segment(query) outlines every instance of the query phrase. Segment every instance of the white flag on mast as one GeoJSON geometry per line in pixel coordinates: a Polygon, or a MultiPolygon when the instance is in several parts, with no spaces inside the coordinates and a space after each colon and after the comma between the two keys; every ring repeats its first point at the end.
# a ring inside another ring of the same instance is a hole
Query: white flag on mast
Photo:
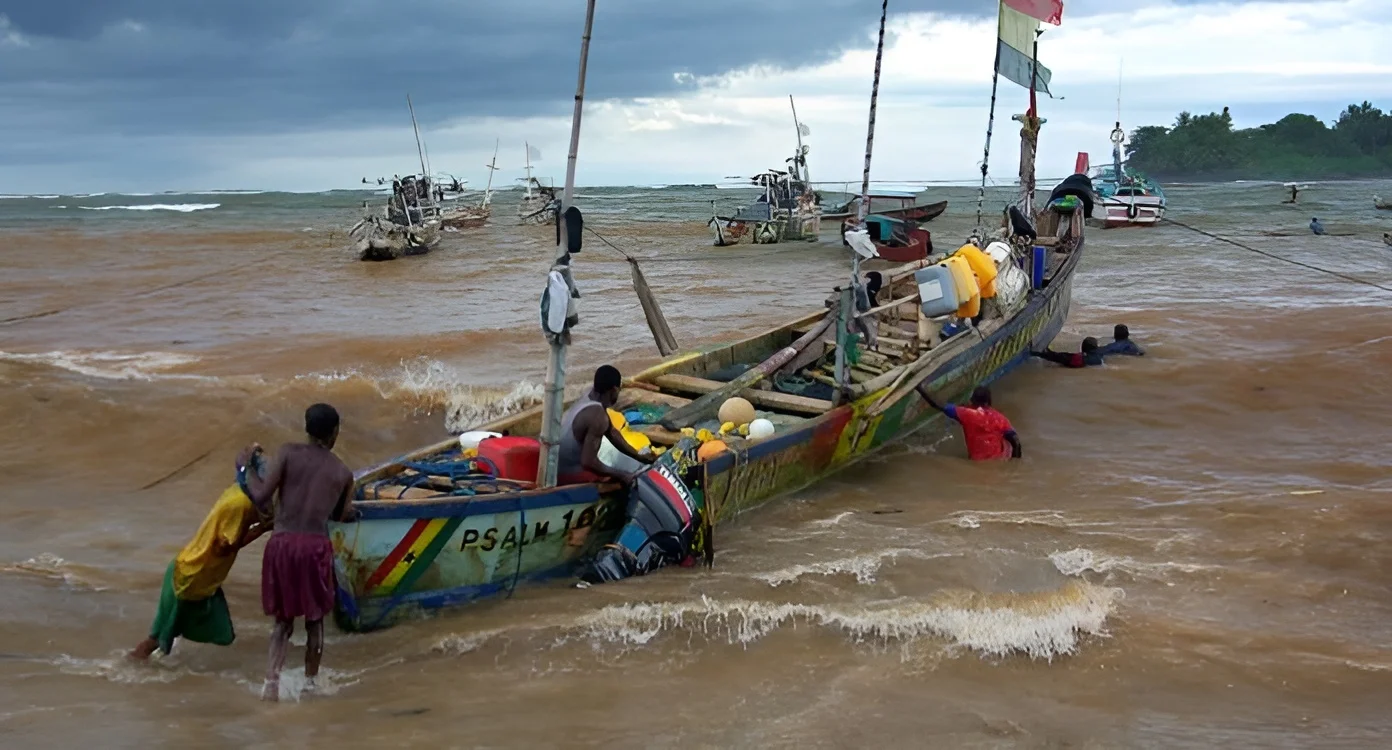
{"type": "Polygon", "coordinates": [[[541,160],[542,156],[541,152],[534,146],[527,144],[527,154],[529,159],[533,161],[537,161],[541,160]]]}

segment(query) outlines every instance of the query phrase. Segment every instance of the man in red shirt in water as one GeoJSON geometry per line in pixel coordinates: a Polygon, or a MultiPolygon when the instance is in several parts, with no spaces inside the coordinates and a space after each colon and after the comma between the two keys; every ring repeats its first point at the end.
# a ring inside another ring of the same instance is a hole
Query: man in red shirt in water
{"type": "Polygon", "coordinates": [[[1022,458],[1022,446],[1017,434],[1007,418],[991,406],[992,400],[989,388],[982,386],[975,388],[970,399],[971,406],[938,405],[928,393],[925,385],[920,384],[916,389],[920,396],[932,407],[962,425],[969,458],[978,461],[1022,458]]]}

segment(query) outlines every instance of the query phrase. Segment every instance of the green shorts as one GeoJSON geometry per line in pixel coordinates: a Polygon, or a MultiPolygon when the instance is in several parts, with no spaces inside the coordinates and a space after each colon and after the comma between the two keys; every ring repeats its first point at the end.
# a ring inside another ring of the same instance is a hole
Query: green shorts
{"type": "Polygon", "coordinates": [[[231,644],[236,636],[224,594],[220,588],[209,598],[198,600],[181,600],[176,597],[173,586],[174,562],[171,561],[164,578],[157,613],[151,628],[151,637],[158,642],[159,650],[166,654],[170,654],[175,637],[180,637],[196,642],[225,646],[231,644]]]}

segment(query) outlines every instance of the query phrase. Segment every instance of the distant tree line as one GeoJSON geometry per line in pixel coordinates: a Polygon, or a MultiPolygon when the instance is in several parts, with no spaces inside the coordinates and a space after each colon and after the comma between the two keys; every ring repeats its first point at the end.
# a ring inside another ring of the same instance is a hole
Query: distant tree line
{"type": "Polygon", "coordinates": [[[1275,123],[1235,130],[1228,110],[1202,115],[1180,112],[1173,127],[1148,126],[1135,129],[1127,149],[1129,166],[1158,178],[1243,179],[1289,179],[1392,176],[1392,113],[1386,113],[1366,101],[1359,105],[1350,105],[1330,127],[1312,115],[1290,114],[1275,123]]]}

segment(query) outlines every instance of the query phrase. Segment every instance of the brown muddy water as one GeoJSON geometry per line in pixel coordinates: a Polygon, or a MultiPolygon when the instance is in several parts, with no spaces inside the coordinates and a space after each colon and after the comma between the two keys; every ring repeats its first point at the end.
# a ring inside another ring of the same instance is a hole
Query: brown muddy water
{"type": "MultiPolygon", "coordinates": [[[[172,656],[141,667],[120,658],[149,628],[164,568],[232,477],[231,462],[241,444],[296,439],[304,406],[326,399],[345,416],[338,453],[354,467],[380,460],[537,399],[545,360],[536,307],[550,253],[547,230],[505,226],[449,236],[435,254],[380,265],[355,262],[341,237],[358,195],[42,198],[0,200],[0,319],[52,313],[0,326],[0,745],[7,747],[582,747],[1385,747],[1392,724],[1392,506],[1392,295],[1269,260],[1179,229],[1091,231],[1061,348],[1124,321],[1149,354],[1078,372],[1029,363],[997,385],[997,403],[1021,432],[1027,458],[1007,466],[967,463],[960,438],[911,440],[723,527],[714,569],[679,569],[583,590],[562,582],[367,635],[329,634],[320,695],[302,696],[303,669],[292,668],[279,706],[257,701],[270,627],[258,604],[260,541],[244,552],[226,588],[240,637],[227,649],[181,642],[172,656]],[[183,209],[77,211],[76,207],[158,203],[183,209]]],[[[846,256],[834,241],[763,248],[709,248],[702,207],[733,194],[700,188],[582,190],[581,206],[600,231],[638,256],[681,344],[690,346],[747,334],[814,309],[846,272],[846,256]]],[[[1370,195],[1388,184],[1328,183],[1307,190],[1300,208],[1282,207],[1279,185],[1247,184],[1172,188],[1172,217],[1277,254],[1392,286],[1392,252],[1379,241],[1391,218],[1372,210],[1370,195]],[[1312,214],[1346,238],[1305,235],[1312,214]]],[[[630,372],[657,359],[622,261],[591,238],[576,265],[584,297],[571,368],[578,380],[607,360],[630,372]]],[[[971,190],[944,189],[953,209],[930,226],[940,247],[959,241],[974,222],[971,190]]]]}

